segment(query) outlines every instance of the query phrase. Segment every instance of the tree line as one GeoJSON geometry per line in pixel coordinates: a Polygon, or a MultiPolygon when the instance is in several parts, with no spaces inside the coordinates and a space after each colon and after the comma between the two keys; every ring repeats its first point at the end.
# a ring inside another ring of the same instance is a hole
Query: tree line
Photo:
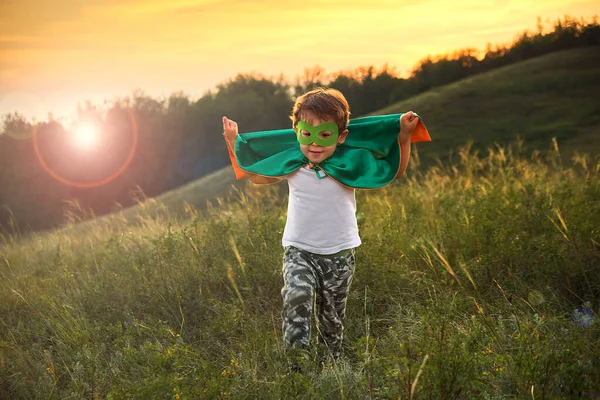
{"type": "Polygon", "coordinates": [[[226,115],[237,121],[244,132],[291,127],[289,116],[295,97],[315,87],[326,86],[340,90],[348,100],[354,117],[367,114],[430,89],[513,63],[556,51],[578,47],[600,45],[600,27],[596,16],[591,21],[565,17],[558,20],[546,32],[539,18],[536,30],[523,32],[510,44],[489,46],[483,51],[467,48],[449,54],[427,57],[419,61],[409,77],[402,77],[389,65],[378,68],[370,66],[328,74],[319,66],[308,68],[291,83],[284,76],[268,77],[258,74],[240,74],[194,100],[182,93],[175,93],[167,98],[156,99],[138,90],[128,97],[115,99],[107,109],[101,110],[88,102],[78,108],[78,119],[94,119],[102,128],[102,140],[110,145],[110,152],[93,157],[69,149],[67,129],[55,120],[33,124],[17,112],[3,116],[0,146],[0,230],[45,229],[62,224],[68,201],[76,199],[82,207],[98,215],[113,211],[116,203],[124,207],[134,204],[134,193],[141,190],[150,198],[229,165],[229,158],[221,137],[221,116],[226,115]],[[92,185],[104,177],[115,175],[119,167],[126,164],[126,168],[113,179],[101,185],[92,185]],[[64,179],[52,179],[51,173],[64,179]]]}

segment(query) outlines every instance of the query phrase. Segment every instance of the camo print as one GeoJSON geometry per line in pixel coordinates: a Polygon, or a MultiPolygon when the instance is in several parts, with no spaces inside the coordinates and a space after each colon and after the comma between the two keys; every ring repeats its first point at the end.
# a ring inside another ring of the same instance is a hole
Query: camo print
{"type": "Polygon", "coordinates": [[[319,341],[326,344],[334,357],[340,357],[347,295],[351,283],[355,265],[354,249],[343,255],[334,257],[330,256],[322,256],[305,251],[292,246],[286,246],[284,254],[283,270],[284,286],[282,290],[283,304],[283,331],[284,341],[288,346],[295,347],[300,345],[309,346],[311,331],[311,317],[313,309],[313,297],[315,299],[316,318],[317,322],[316,326],[319,334],[319,341]]]}

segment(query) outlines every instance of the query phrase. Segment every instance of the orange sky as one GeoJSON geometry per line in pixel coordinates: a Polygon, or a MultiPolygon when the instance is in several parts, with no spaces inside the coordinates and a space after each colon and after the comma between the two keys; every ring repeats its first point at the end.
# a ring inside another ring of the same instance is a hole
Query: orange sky
{"type": "Polygon", "coordinates": [[[239,72],[258,72],[268,75],[284,74],[291,79],[306,67],[322,65],[327,73],[369,65],[380,67],[387,62],[401,72],[407,72],[423,57],[447,52],[466,47],[485,48],[486,43],[500,44],[510,42],[525,29],[535,29],[537,16],[550,23],[567,14],[588,19],[600,13],[600,2],[571,0],[497,0],[493,1],[475,0],[319,0],[56,0],[0,0],[0,115],[17,110],[29,118],[45,119],[49,111],[60,117],[75,113],[77,101],[88,99],[95,103],[127,95],[138,88],[153,96],[163,96],[179,90],[195,98],[239,72]]]}

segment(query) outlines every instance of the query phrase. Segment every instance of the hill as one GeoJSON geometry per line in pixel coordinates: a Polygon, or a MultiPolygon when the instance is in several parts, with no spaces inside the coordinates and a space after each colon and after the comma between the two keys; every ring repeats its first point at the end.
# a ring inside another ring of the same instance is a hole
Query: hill
{"type": "MultiPolygon", "coordinates": [[[[524,140],[526,148],[544,150],[551,146],[551,139],[556,136],[563,158],[567,160],[577,152],[597,152],[600,148],[600,98],[600,47],[590,47],[558,52],[508,66],[431,90],[378,111],[374,114],[396,113],[413,110],[421,114],[432,136],[433,142],[418,145],[422,166],[431,165],[435,159],[446,159],[452,150],[472,140],[474,148],[485,149],[495,143],[506,144],[514,141],[518,137],[524,140]]],[[[166,212],[183,214],[186,204],[203,209],[208,202],[229,195],[233,184],[240,189],[245,182],[236,182],[230,166],[221,170],[162,195],[145,203],[143,207],[134,206],[118,214],[107,215],[96,220],[110,225],[120,220],[136,221],[141,214],[147,216],[161,214],[166,212]]]]}
{"type": "Polygon", "coordinates": [[[422,158],[445,158],[449,150],[472,140],[476,147],[484,148],[496,142],[505,143],[514,141],[518,134],[530,149],[547,149],[551,144],[551,138],[556,137],[563,156],[569,158],[576,152],[597,152],[600,147],[600,96],[600,47],[561,51],[501,68],[435,89],[380,110],[376,114],[396,113],[413,110],[422,115],[434,142],[418,146],[422,158]]]}

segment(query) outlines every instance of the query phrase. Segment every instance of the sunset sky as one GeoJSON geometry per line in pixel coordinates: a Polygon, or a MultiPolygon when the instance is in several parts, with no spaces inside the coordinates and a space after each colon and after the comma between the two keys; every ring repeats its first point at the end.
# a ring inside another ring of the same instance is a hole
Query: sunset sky
{"type": "Polygon", "coordinates": [[[467,47],[483,50],[488,42],[495,44],[509,43],[526,28],[534,31],[538,15],[548,24],[565,15],[589,19],[600,12],[600,2],[571,0],[505,0],[501,1],[465,0],[371,0],[367,1],[349,0],[243,0],[0,0],[0,116],[16,110],[30,118],[44,120],[50,111],[58,117],[74,114],[78,101],[87,100],[97,103],[131,94],[134,89],[141,89],[151,96],[165,96],[179,90],[195,98],[239,73],[258,72],[267,75],[285,74],[290,80],[308,67],[319,65],[328,73],[370,65],[380,67],[386,63],[407,74],[421,58],[467,47]]]}

